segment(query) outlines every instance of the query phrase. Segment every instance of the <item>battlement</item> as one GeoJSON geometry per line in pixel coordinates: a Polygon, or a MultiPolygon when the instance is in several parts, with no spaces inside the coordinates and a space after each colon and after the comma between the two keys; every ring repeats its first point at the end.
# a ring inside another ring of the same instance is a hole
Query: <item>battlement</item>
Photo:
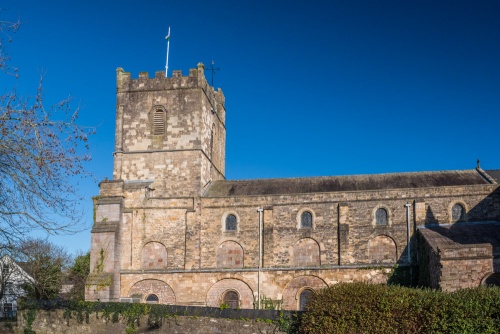
{"type": "Polygon", "coordinates": [[[223,106],[225,105],[225,99],[221,89],[219,88],[216,90],[208,84],[204,74],[204,67],[203,63],[198,63],[197,68],[190,68],[188,76],[183,76],[181,70],[174,70],[171,77],[165,77],[165,71],[156,71],[154,77],[149,77],[149,72],[140,72],[137,79],[132,79],[130,72],[126,72],[120,67],[116,69],[117,81],[117,93],[126,92],[149,91],[202,88],[210,99],[216,99],[219,104],[223,106]]]}

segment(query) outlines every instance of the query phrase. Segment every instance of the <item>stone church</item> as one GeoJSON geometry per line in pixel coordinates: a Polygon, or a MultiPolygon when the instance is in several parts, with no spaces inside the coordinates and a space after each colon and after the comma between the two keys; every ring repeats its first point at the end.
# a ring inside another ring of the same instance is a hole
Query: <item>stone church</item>
{"type": "Polygon", "coordinates": [[[449,290],[499,283],[500,208],[499,171],[485,171],[478,167],[470,170],[282,179],[225,180],[226,110],[223,92],[210,86],[204,76],[204,66],[200,63],[185,76],[177,70],[167,79],[162,71],[152,78],[143,72],[135,80],[121,68],[117,68],[116,128],[113,179],[100,182],[100,194],[94,198],[94,223],[91,233],[91,274],[87,280],[86,300],[133,301],[167,304],[249,308],[268,307],[271,300],[277,308],[292,310],[301,309],[310,294],[316,290],[342,282],[361,281],[384,284],[394,276],[394,268],[419,274],[420,280],[431,287],[449,290]]]}

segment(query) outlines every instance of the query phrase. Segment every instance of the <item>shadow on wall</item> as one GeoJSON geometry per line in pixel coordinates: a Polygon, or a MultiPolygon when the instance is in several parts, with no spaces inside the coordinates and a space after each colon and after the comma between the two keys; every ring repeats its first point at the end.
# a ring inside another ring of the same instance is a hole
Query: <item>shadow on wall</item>
{"type": "MultiPolygon", "coordinates": [[[[427,208],[425,226],[419,230],[419,258],[420,270],[419,285],[429,285],[434,288],[444,288],[440,284],[451,265],[447,264],[448,268],[443,268],[443,261],[457,261],[456,266],[470,259],[470,264],[466,265],[463,273],[462,284],[467,284],[465,276],[471,274],[467,271],[473,270],[477,272],[481,270],[486,271],[482,273],[481,282],[473,281],[468,284],[477,286],[488,276],[495,273],[500,273],[500,186],[467,212],[459,213],[460,208],[456,206],[455,216],[448,221],[439,221],[434,214],[431,207],[427,208]],[[478,267],[481,259],[493,259],[493,266],[487,269],[478,267]],[[432,268],[436,268],[443,277],[432,277],[437,275],[432,268]]],[[[458,285],[450,289],[466,287],[458,285]]],[[[450,214],[454,214],[452,209],[450,214]]]]}

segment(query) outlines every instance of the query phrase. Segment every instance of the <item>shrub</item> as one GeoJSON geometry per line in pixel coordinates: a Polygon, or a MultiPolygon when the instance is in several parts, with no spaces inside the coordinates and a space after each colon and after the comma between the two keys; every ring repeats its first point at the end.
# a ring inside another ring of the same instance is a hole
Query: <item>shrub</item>
{"type": "Polygon", "coordinates": [[[303,316],[301,324],[301,331],[305,333],[458,333],[500,333],[500,289],[482,287],[474,289],[466,289],[451,293],[421,289],[415,289],[398,286],[376,285],[361,283],[343,283],[320,291],[312,297],[303,316]]]}

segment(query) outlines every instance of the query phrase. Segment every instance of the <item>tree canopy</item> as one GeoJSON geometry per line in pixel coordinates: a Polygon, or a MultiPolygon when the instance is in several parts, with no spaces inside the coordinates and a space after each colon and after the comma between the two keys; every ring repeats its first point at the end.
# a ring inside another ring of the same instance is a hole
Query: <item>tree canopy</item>
{"type": "Polygon", "coordinates": [[[71,263],[71,257],[63,247],[54,244],[45,239],[37,238],[29,238],[21,242],[19,249],[20,251],[18,258],[20,262],[24,263],[26,270],[33,280],[25,283],[23,287],[30,298],[39,299],[52,299],[58,297],[61,291],[62,286],[66,271],[69,267],[71,263]]]}
{"type": "Polygon", "coordinates": [[[90,252],[77,256],[75,260],[73,265],[69,268],[67,273],[69,281],[73,284],[71,289],[68,294],[69,299],[76,300],[85,300],[85,283],[88,276],[90,272],[90,252]]]}

